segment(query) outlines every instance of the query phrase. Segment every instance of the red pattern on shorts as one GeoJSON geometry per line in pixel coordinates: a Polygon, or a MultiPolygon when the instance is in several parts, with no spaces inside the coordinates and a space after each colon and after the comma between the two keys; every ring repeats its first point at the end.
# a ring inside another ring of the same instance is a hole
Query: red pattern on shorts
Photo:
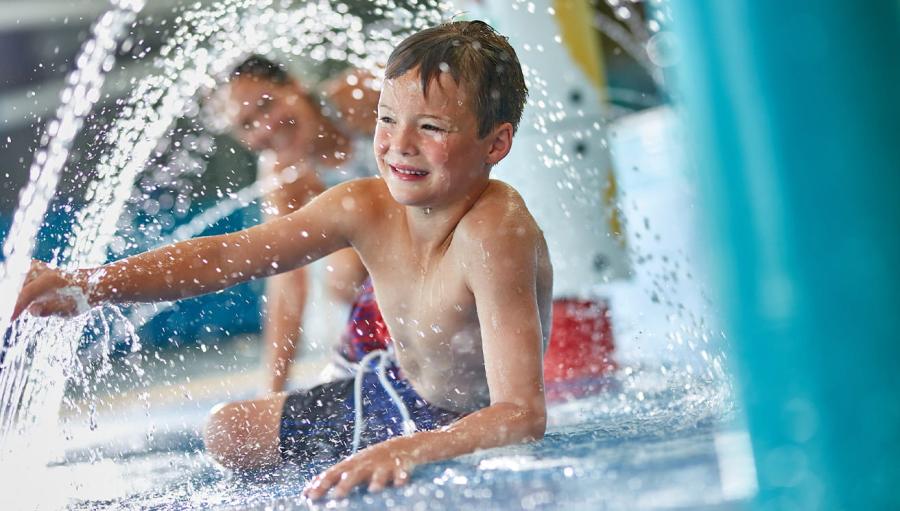
{"type": "Polygon", "coordinates": [[[386,349],[391,340],[387,327],[375,299],[374,290],[371,279],[366,279],[352,307],[350,317],[342,337],[340,352],[348,360],[352,362],[359,362],[368,352],[386,349]]]}

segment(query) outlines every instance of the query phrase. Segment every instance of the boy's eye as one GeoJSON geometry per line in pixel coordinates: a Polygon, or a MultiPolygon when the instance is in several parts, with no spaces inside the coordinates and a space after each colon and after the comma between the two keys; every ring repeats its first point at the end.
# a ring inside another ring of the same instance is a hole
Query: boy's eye
{"type": "Polygon", "coordinates": [[[442,128],[431,124],[424,124],[423,126],[422,124],[422,129],[429,131],[431,131],[442,132],[447,131],[442,128]]]}
{"type": "Polygon", "coordinates": [[[391,117],[387,116],[380,116],[378,119],[379,122],[386,123],[393,123],[393,119],[391,117]]]}

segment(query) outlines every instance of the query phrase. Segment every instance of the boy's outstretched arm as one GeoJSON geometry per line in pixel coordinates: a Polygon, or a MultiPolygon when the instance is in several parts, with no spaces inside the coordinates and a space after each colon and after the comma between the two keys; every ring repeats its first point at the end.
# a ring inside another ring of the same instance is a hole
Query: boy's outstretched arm
{"type": "Polygon", "coordinates": [[[368,448],[335,465],[315,478],[305,491],[312,500],[322,497],[333,487],[338,498],[344,496],[356,486],[366,484],[371,491],[378,491],[391,484],[400,486],[406,482],[412,469],[418,464],[442,460],[484,449],[543,438],[546,424],[546,412],[542,376],[542,342],[549,329],[542,329],[539,302],[549,305],[552,276],[549,263],[544,264],[546,249],[540,231],[525,235],[511,233],[478,240],[468,252],[473,257],[465,263],[470,269],[468,283],[476,299],[491,404],[443,429],[395,438],[368,448]],[[545,277],[539,285],[539,274],[543,271],[545,277]]]}
{"type": "Polygon", "coordinates": [[[57,315],[66,316],[79,313],[76,294],[80,291],[90,306],[106,303],[123,303],[174,300],[214,292],[248,280],[277,274],[296,268],[349,245],[343,229],[351,213],[341,206],[341,198],[350,193],[345,185],[329,191],[294,213],[248,229],[229,234],[192,239],[159,248],[96,268],[67,271],[49,268],[41,263],[35,263],[19,295],[12,319],[16,319],[26,309],[39,316],[57,315]]]}

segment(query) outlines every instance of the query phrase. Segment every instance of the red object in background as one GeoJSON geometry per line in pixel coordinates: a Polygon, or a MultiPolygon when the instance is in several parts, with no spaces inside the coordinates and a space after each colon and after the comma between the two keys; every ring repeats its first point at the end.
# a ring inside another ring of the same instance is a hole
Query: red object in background
{"type": "Polygon", "coordinates": [[[605,301],[596,301],[565,299],[554,300],[553,306],[551,340],[544,356],[544,377],[546,384],[585,378],[595,378],[607,375],[618,367],[613,359],[614,343],[608,306],[605,301]]]}

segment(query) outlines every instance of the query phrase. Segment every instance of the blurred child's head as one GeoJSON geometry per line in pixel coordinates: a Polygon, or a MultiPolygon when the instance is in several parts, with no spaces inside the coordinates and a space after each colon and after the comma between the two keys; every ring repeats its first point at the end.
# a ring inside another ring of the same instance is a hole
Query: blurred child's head
{"type": "Polygon", "coordinates": [[[287,71],[280,65],[260,55],[252,55],[233,68],[230,77],[232,80],[240,77],[262,80],[278,85],[284,85],[291,81],[291,78],[287,71]]]}
{"type": "Polygon", "coordinates": [[[515,52],[506,39],[483,21],[456,21],[423,30],[403,40],[390,55],[385,72],[385,79],[393,79],[412,71],[417,71],[420,77],[423,92],[427,96],[429,85],[444,72],[449,72],[455,82],[468,93],[473,100],[473,108],[479,124],[478,135],[483,138],[497,125],[507,122],[517,129],[528,93],[521,67],[515,52]]]}
{"type": "Polygon", "coordinates": [[[252,55],[234,68],[229,78],[227,114],[233,135],[250,149],[257,151],[267,149],[277,151],[283,151],[299,145],[314,136],[319,124],[318,110],[298,82],[290,76],[283,66],[258,55],[252,55]]]}

